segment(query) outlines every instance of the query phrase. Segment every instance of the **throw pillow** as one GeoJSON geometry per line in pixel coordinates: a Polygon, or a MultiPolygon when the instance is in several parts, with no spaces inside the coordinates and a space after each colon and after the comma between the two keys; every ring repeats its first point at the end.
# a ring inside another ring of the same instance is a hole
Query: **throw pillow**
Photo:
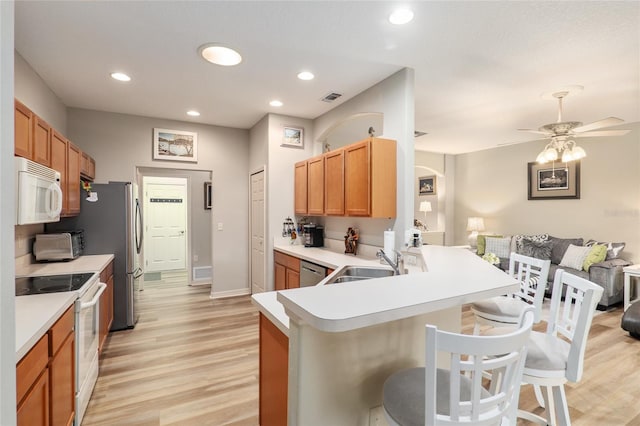
{"type": "Polygon", "coordinates": [[[527,256],[544,260],[549,260],[551,257],[552,243],[549,241],[543,241],[539,242],[526,239],[522,239],[522,249],[520,254],[527,256]]]}
{"type": "Polygon", "coordinates": [[[486,242],[485,253],[492,253],[501,258],[510,258],[510,248],[511,238],[509,237],[499,238],[501,237],[485,237],[486,242]]]}
{"type": "Polygon", "coordinates": [[[591,248],[584,246],[578,246],[571,244],[569,244],[561,261],[558,265],[578,270],[582,270],[584,262],[591,248]]]}
{"type": "Polygon", "coordinates": [[[585,245],[591,246],[595,244],[604,245],[607,247],[607,252],[605,260],[617,259],[625,247],[625,242],[617,243],[597,242],[594,240],[589,240],[585,245]]]}
{"type": "Polygon", "coordinates": [[[595,245],[590,246],[590,250],[587,256],[584,261],[583,265],[583,269],[588,272],[590,268],[593,264],[601,262],[605,260],[607,253],[607,246],[598,244],[593,244],[595,245]]]}
{"type": "Polygon", "coordinates": [[[537,235],[518,235],[514,236],[515,245],[515,249],[516,253],[521,253],[522,249],[522,242],[526,239],[531,241],[540,242],[547,241],[550,235],[546,234],[539,234],[537,235]]]}
{"type": "MultiPolygon", "coordinates": [[[[550,236],[548,240],[552,241],[551,263],[558,265],[562,260],[568,246],[571,244],[578,246],[583,246],[583,238],[567,239],[563,239],[550,236]]],[[[576,269],[581,269],[580,267],[576,269]]]]}
{"type": "Polygon", "coordinates": [[[477,254],[481,256],[485,254],[486,241],[486,237],[502,237],[502,235],[478,235],[477,240],[477,254]]]}

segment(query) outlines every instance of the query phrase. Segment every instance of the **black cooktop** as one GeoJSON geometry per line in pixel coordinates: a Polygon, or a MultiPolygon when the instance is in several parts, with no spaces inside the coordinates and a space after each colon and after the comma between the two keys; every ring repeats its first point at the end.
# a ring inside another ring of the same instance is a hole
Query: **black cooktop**
{"type": "Polygon", "coordinates": [[[73,291],[79,290],[94,274],[92,273],[77,273],[75,274],[69,274],[45,276],[27,277],[16,278],[16,296],[38,294],[73,291]]]}

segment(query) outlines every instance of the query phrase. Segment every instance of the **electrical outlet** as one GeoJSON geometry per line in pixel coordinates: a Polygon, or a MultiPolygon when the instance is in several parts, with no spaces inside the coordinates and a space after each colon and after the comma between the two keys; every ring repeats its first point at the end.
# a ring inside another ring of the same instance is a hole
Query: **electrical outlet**
{"type": "Polygon", "coordinates": [[[194,262],[198,262],[199,258],[200,257],[196,254],[193,255],[193,260],[194,262]]]}
{"type": "Polygon", "coordinates": [[[223,229],[223,224],[224,223],[220,222],[217,225],[217,229],[218,231],[222,231],[223,229]]]}

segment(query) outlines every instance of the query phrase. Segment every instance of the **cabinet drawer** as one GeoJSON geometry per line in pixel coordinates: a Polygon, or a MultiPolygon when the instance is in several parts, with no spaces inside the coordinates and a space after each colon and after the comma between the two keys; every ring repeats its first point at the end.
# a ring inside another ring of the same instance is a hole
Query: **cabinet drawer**
{"type": "Polygon", "coordinates": [[[299,273],[300,269],[300,259],[274,250],[274,262],[282,265],[299,273]]]}
{"type": "Polygon", "coordinates": [[[50,336],[51,348],[50,355],[55,355],[69,334],[73,332],[74,328],[74,310],[72,305],[57,321],[50,329],[50,336]]]}
{"type": "Polygon", "coordinates": [[[47,366],[49,360],[48,349],[49,341],[48,334],[45,334],[23,358],[18,362],[16,369],[17,384],[16,385],[16,402],[20,402],[33,384],[47,366]]]}

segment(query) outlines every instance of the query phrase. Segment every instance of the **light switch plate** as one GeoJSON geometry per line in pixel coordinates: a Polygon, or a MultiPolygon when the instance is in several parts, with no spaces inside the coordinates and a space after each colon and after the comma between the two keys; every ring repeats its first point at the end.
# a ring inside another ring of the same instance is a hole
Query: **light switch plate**
{"type": "Polygon", "coordinates": [[[224,223],[220,222],[217,225],[217,229],[218,231],[222,231],[223,229],[223,224],[224,223]]]}

